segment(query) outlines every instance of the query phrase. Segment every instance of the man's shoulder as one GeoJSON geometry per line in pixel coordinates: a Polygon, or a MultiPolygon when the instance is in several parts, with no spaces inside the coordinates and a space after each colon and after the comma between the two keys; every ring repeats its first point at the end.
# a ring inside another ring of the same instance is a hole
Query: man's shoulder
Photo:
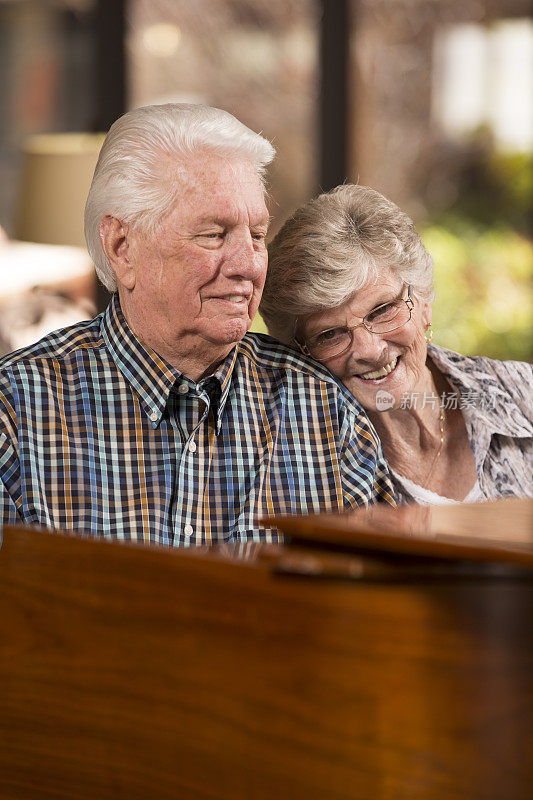
{"type": "Polygon", "coordinates": [[[266,334],[248,333],[239,344],[237,360],[253,367],[253,373],[256,380],[263,384],[261,388],[265,390],[276,387],[283,383],[292,385],[295,390],[308,394],[308,390],[314,398],[327,397],[327,404],[332,402],[338,407],[344,407],[345,411],[351,412],[358,418],[363,411],[359,403],[338,378],[331,373],[326,367],[266,334]]]}
{"type": "Polygon", "coordinates": [[[340,388],[344,388],[333,374],[319,363],[305,356],[289,346],[266,334],[254,333],[247,333],[239,345],[238,358],[251,360],[256,366],[273,373],[279,372],[296,373],[306,376],[313,381],[322,381],[340,388]]]}
{"type": "Polygon", "coordinates": [[[23,368],[37,362],[48,361],[61,361],[71,358],[77,351],[97,348],[102,345],[102,339],[100,333],[100,316],[90,320],[86,320],[50,333],[38,341],[8,354],[0,359],[0,374],[14,369],[23,368]]]}

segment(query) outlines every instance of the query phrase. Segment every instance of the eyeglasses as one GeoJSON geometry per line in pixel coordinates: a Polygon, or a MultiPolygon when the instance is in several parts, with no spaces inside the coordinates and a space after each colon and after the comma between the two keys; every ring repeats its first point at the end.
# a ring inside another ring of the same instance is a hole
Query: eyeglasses
{"type": "Polygon", "coordinates": [[[350,347],[353,341],[353,331],[360,327],[364,327],[368,331],[373,334],[379,335],[391,332],[404,326],[411,318],[414,302],[412,298],[412,287],[408,285],[408,298],[399,298],[393,301],[379,305],[366,315],[360,324],[352,326],[341,326],[328,329],[315,334],[302,342],[295,341],[303,353],[321,361],[329,360],[346,352],[350,347]]]}

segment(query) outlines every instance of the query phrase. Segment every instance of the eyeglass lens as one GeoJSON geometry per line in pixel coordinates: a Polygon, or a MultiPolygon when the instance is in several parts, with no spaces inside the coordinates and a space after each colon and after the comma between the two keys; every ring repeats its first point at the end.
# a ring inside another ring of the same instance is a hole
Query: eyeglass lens
{"type": "Polygon", "coordinates": [[[381,334],[393,331],[407,323],[411,317],[411,309],[404,299],[397,300],[380,306],[364,317],[361,324],[353,327],[341,326],[324,331],[310,338],[308,342],[309,353],[318,359],[330,357],[340,354],[350,347],[353,337],[353,330],[363,325],[370,333],[381,334]]]}

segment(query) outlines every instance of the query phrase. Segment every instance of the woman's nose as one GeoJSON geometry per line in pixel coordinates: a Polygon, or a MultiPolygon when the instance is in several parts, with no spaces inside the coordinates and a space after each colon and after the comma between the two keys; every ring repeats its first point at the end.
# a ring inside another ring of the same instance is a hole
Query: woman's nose
{"type": "Polygon", "coordinates": [[[357,359],[371,360],[381,355],[386,346],[382,335],[372,333],[365,328],[363,323],[352,329],[352,341],[350,349],[350,354],[357,359]]]}

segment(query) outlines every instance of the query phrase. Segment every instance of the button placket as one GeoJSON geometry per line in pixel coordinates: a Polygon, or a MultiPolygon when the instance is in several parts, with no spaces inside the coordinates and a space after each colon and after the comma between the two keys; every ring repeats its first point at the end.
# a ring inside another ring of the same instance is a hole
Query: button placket
{"type": "Polygon", "coordinates": [[[182,505],[181,512],[176,507],[175,514],[175,531],[181,531],[182,540],[188,545],[195,540],[195,529],[190,522],[191,518],[195,519],[196,510],[195,505],[196,500],[192,500],[189,494],[188,486],[198,484],[198,488],[194,491],[194,499],[203,493],[202,489],[205,479],[203,472],[202,459],[192,458],[192,454],[197,452],[199,446],[194,438],[208,417],[210,400],[209,395],[200,389],[197,394],[186,384],[184,390],[183,383],[176,386],[176,393],[182,395],[181,409],[185,414],[185,403],[195,402],[197,400],[204,402],[206,406],[190,435],[183,443],[183,455],[190,454],[191,458],[181,458],[178,469],[177,482],[177,496],[181,498],[187,498],[187,502],[182,505]]]}

